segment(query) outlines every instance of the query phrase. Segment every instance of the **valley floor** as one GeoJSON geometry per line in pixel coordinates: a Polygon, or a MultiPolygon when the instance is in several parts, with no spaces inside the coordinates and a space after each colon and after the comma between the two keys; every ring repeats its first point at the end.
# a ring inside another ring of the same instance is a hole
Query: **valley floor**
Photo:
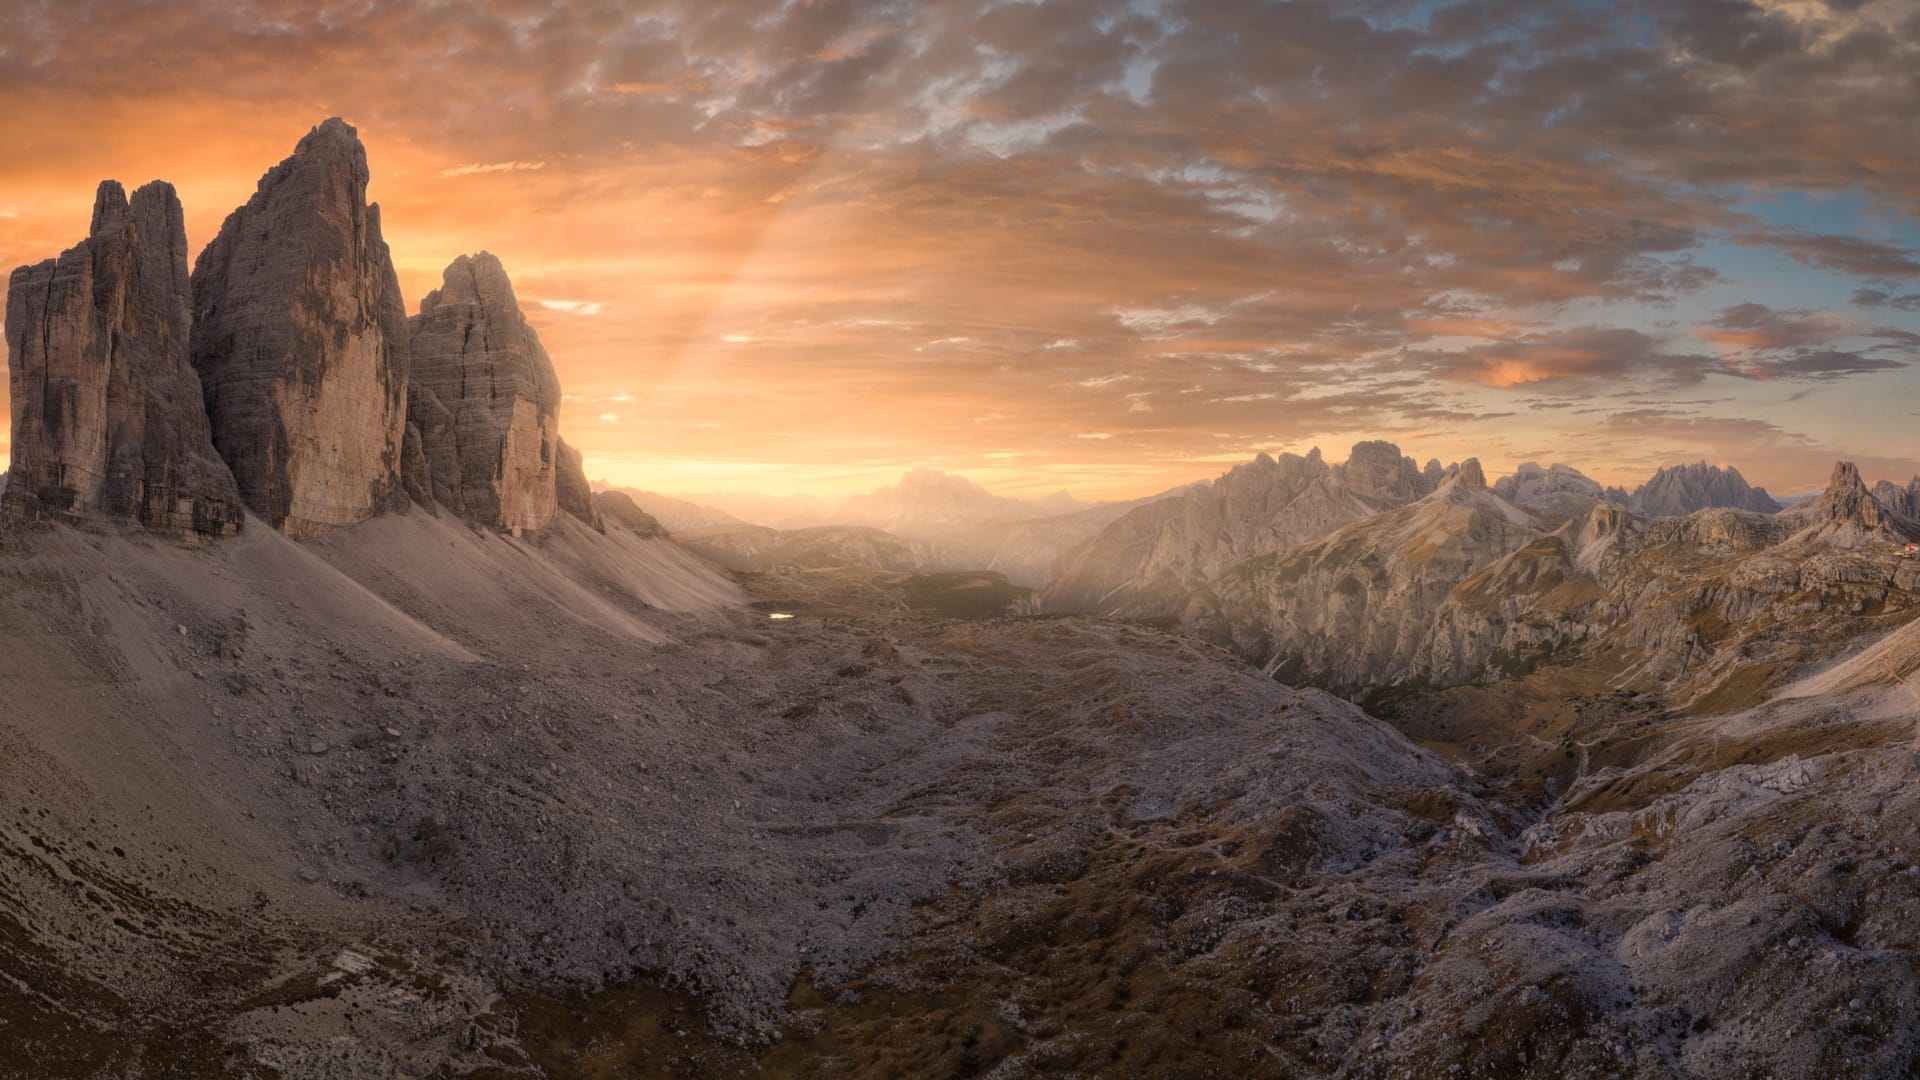
{"type": "Polygon", "coordinates": [[[1898,679],[1837,676],[1737,716],[1671,715],[1656,696],[1613,691],[1605,671],[1546,669],[1520,681],[1398,698],[1381,721],[1328,694],[1278,684],[1229,654],[1150,626],[1078,617],[980,617],[988,576],[793,571],[728,578],[663,541],[577,527],[516,541],[414,513],[303,546],[260,528],[205,552],[61,528],[8,537],[0,576],[0,1076],[867,1076],[932,1075],[1894,1077],[1920,1071],[1920,761],[1914,692],[1898,679]]]}

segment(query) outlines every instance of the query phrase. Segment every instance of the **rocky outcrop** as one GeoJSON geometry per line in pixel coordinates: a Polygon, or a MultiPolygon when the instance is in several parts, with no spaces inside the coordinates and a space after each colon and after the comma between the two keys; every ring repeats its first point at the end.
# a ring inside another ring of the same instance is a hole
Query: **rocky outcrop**
{"type": "Polygon", "coordinates": [[[1438,480],[1429,478],[1411,457],[1402,456],[1398,447],[1390,442],[1376,440],[1357,443],[1339,472],[1349,490],[1380,509],[1389,509],[1408,504],[1429,493],[1438,485],[1438,480]]]}
{"type": "Polygon", "coordinates": [[[1920,520],[1920,476],[1916,476],[1904,487],[1885,480],[1878,482],[1871,493],[1883,506],[1897,514],[1910,520],[1920,520]]]}
{"type": "Polygon", "coordinates": [[[556,441],[556,500],[558,508],[574,516],[597,530],[603,529],[603,523],[585,472],[581,453],[561,439],[556,441]]]}
{"type": "Polygon", "coordinates": [[[1897,547],[1920,538],[1920,527],[1888,511],[1866,487],[1854,462],[1836,462],[1828,487],[1817,497],[1802,501],[1781,516],[1800,526],[1790,539],[1794,542],[1844,550],[1875,547],[1897,547]]]}
{"type": "Polygon", "coordinates": [[[1042,608],[1051,611],[1089,611],[1138,617],[1181,615],[1207,580],[1243,559],[1314,538],[1375,513],[1375,508],[1350,493],[1316,450],[1305,456],[1284,453],[1276,458],[1263,453],[1217,478],[1210,486],[1193,488],[1131,511],[1061,557],[1039,597],[1042,608]]]}
{"type": "Polygon", "coordinates": [[[1496,482],[1493,489],[1509,501],[1526,508],[1567,516],[1579,514],[1594,502],[1607,502],[1625,505],[1630,497],[1618,488],[1603,487],[1571,466],[1557,463],[1545,468],[1532,461],[1519,465],[1515,473],[1496,482]]]}
{"type": "Polygon", "coordinates": [[[411,363],[408,405],[409,438],[417,433],[425,475],[424,489],[435,503],[469,522],[508,530],[539,529],[551,523],[557,511],[559,381],[550,358],[519,308],[510,280],[497,257],[485,252],[458,258],[444,270],[442,287],[428,294],[409,326],[411,363]]]}
{"type": "Polygon", "coordinates": [[[202,382],[214,445],[231,468],[244,503],[270,524],[295,535],[359,522],[405,501],[400,475],[406,409],[408,348],[405,308],[376,207],[365,201],[369,175],[365,152],[353,128],[335,118],[310,131],[291,156],[264,175],[251,201],[233,212],[194,265],[191,357],[202,382]]]}
{"type": "Polygon", "coordinates": [[[1649,517],[1682,516],[1704,509],[1723,507],[1763,513],[1779,512],[1779,504],[1762,488],[1750,487],[1735,467],[1720,468],[1702,461],[1693,464],[1663,468],[1631,494],[1628,505],[1633,512],[1649,517]]]}
{"type": "MultiPolygon", "coordinates": [[[[1309,544],[1244,560],[1210,582],[1200,603],[1204,610],[1195,620],[1201,629],[1285,679],[1301,679],[1336,688],[1354,690],[1419,680],[1447,683],[1474,679],[1483,669],[1487,656],[1433,627],[1456,586],[1491,565],[1536,543],[1544,533],[1540,520],[1488,490],[1479,461],[1470,458],[1432,494],[1419,501],[1345,527],[1309,544]]],[[[1564,571],[1550,567],[1525,575],[1528,581],[1564,571]]]]}
{"type": "Polygon", "coordinates": [[[191,303],[182,208],[171,185],[156,181],[137,190],[130,201],[117,181],[99,186],[88,238],[57,258],[16,270],[10,278],[5,322],[11,398],[11,461],[4,505],[15,517],[101,518],[131,522],[181,537],[217,537],[238,531],[243,514],[233,477],[213,448],[198,379],[188,355],[191,303]]]}

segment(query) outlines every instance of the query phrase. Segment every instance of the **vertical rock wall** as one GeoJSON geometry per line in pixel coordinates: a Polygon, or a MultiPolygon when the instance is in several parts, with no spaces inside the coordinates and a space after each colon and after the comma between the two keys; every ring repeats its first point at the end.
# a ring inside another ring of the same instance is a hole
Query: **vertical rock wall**
{"type": "Polygon", "coordinates": [[[406,311],[376,208],[365,201],[369,174],[365,152],[354,129],[336,117],[311,130],[290,157],[264,175],[252,200],[232,213],[193,269],[192,358],[203,382],[214,445],[230,466],[246,504],[269,523],[295,535],[359,522],[405,501],[399,474],[406,412],[408,352],[406,311]]]}
{"type": "Polygon", "coordinates": [[[540,529],[551,523],[557,511],[559,383],[550,358],[521,312],[505,269],[494,255],[484,252],[456,259],[444,272],[442,287],[429,294],[410,323],[409,441],[417,436],[424,469],[424,486],[415,481],[435,502],[474,523],[505,529],[540,529]]]}
{"type": "Polygon", "coordinates": [[[119,183],[107,180],[98,189],[89,237],[57,258],[16,270],[9,281],[5,328],[10,357],[11,461],[4,502],[13,517],[115,518],[181,536],[214,537],[237,532],[243,515],[233,476],[215,452],[202,402],[202,385],[189,359],[191,298],[182,210],[172,185],[154,181],[128,197],[119,183]]]}

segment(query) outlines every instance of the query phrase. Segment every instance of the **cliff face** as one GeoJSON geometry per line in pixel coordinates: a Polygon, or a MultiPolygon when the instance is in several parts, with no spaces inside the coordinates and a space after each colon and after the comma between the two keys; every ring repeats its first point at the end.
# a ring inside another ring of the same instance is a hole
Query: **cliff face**
{"type": "Polygon", "coordinates": [[[540,529],[551,523],[557,511],[559,383],[550,358],[521,312],[507,274],[496,256],[483,252],[476,256],[461,256],[444,271],[442,287],[426,296],[419,314],[410,319],[409,441],[418,436],[427,496],[466,520],[500,529],[540,529]]]}
{"type": "Polygon", "coordinates": [[[367,204],[368,161],[354,128],[335,118],[310,131],[290,157],[264,175],[252,200],[232,213],[194,266],[191,354],[203,384],[214,444],[233,471],[243,501],[269,523],[294,535],[358,522],[404,502],[399,473],[405,419],[408,351],[405,309],[377,210],[367,204]]]}
{"type": "Polygon", "coordinates": [[[1683,516],[1703,509],[1730,508],[1762,513],[1776,513],[1780,508],[1764,489],[1749,486],[1737,469],[1730,467],[1724,469],[1701,462],[1661,469],[1630,496],[1629,507],[1635,513],[1650,517],[1683,516]]]}
{"type": "Polygon", "coordinates": [[[233,477],[214,449],[201,400],[202,387],[188,357],[191,298],[182,210],[172,186],[149,183],[128,199],[120,183],[107,180],[98,189],[89,237],[57,258],[16,270],[9,281],[5,328],[10,358],[11,462],[4,504],[14,517],[116,518],[179,536],[216,537],[237,532],[243,516],[233,477]]]}
{"type": "Polygon", "coordinates": [[[1571,466],[1557,463],[1545,468],[1533,462],[1520,464],[1514,474],[1500,479],[1494,486],[1496,493],[1519,506],[1567,516],[1578,516],[1595,502],[1608,502],[1624,505],[1630,497],[1618,488],[1607,488],[1592,480],[1571,466]]]}

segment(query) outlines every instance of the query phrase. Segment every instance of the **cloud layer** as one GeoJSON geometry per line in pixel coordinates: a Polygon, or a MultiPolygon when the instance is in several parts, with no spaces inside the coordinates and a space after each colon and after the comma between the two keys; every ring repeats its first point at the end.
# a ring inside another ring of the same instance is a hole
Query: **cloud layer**
{"type": "Polygon", "coordinates": [[[197,245],[314,121],[337,113],[360,125],[407,294],[419,297],[454,255],[485,247],[503,256],[571,396],[562,420],[597,475],[650,486],[856,487],[925,460],[1007,487],[1129,496],[1190,479],[1255,451],[1390,436],[1419,456],[1573,460],[1598,478],[1627,481],[1680,457],[1729,460],[1781,491],[1817,484],[1837,454],[1920,470],[1912,414],[1920,345],[1920,165],[1911,119],[1920,93],[1920,10],[1907,0],[1609,4],[1048,0],[920,3],[474,0],[469,4],[26,2],[0,10],[0,262],[35,262],[79,238],[95,181],[163,176],[180,185],[197,245]]]}

